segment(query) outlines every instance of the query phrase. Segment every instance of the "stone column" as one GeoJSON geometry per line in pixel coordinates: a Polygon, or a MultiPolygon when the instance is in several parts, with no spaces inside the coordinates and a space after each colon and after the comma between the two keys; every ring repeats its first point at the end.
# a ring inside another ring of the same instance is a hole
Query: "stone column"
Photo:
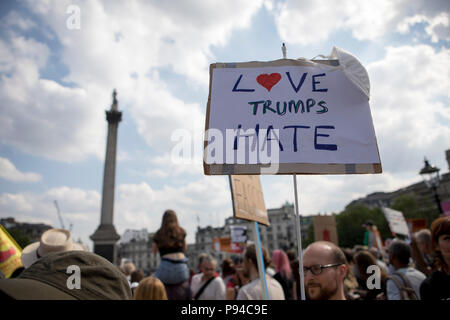
{"type": "Polygon", "coordinates": [[[117,151],[117,141],[118,125],[122,117],[122,112],[118,111],[116,92],[114,89],[113,96],[113,102],[109,111],[106,111],[106,118],[108,122],[108,131],[106,151],[104,171],[103,187],[100,224],[94,234],[90,237],[94,244],[94,253],[98,254],[113,263],[115,263],[115,244],[121,238],[117,233],[113,224],[114,202],[115,180],[116,155],[117,151]]]}

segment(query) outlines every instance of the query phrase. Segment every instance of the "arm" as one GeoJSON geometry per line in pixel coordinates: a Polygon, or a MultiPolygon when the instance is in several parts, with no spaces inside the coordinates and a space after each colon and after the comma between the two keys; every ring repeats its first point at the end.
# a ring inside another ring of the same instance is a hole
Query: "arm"
{"type": "Polygon", "coordinates": [[[218,277],[213,281],[216,281],[217,285],[216,296],[216,300],[226,300],[226,289],[223,280],[219,277],[218,277]]]}

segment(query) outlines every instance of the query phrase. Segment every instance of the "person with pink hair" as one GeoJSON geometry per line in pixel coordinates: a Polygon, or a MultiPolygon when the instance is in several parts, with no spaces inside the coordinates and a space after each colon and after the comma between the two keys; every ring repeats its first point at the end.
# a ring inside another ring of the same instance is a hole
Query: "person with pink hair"
{"type": "Polygon", "coordinates": [[[272,254],[272,260],[275,267],[276,274],[272,277],[277,280],[281,285],[283,289],[285,296],[285,300],[293,300],[293,288],[294,280],[290,263],[289,259],[286,253],[282,250],[274,250],[272,254]]]}

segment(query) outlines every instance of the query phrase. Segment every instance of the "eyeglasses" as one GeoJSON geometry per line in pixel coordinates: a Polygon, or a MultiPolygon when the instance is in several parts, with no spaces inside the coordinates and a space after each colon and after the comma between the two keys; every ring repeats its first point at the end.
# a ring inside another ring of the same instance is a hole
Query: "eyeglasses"
{"type": "Polygon", "coordinates": [[[320,264],[309,266],[311,267],[305,267],[304,265],[303,269],[304,275],[306,275],[308,270],[310,270],[311,271],[313,275],[320,275],[322,272],[322,270],[327,268],[332,267],[338,266],[344,264],[342,263],[334,263],[336,264],[320,265],[320,264]]]}

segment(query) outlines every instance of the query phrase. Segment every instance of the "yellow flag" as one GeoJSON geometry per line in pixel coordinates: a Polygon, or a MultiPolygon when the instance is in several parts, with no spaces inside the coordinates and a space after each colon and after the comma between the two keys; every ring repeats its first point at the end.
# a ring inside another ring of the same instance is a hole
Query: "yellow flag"
{"type": "Polygon", "coordinates": [[[14,271],[18,268],[22,266],[21,257],[21,251],[22,251],[20,247],[2,225],[0,225],[0,269],[7,279],[9,278],[14,271]]]}

